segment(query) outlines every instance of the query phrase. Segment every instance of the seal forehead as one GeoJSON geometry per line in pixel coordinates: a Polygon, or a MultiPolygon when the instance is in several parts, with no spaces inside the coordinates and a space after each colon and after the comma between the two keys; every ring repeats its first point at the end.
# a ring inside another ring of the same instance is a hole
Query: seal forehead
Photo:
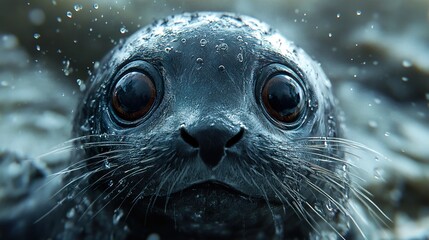
{"type": "Polygon", "coordinates": [[[253,44],[261,47],[260,52],[265,50],[278,53],[293,61],[299,61],[296,51],[297,47],[268,25],[256,19],[246,16],[224,13],[202,12],[204,13],[190,13],[178,15],[174,15],[154,23],[142,29],[127,40],[121,50],[120,58],[117,58],[118,62],[124,61],[136,53],[135,49],[140,48],[142,53],[148,53],[153,54],[157,52],[161,54],[163,51],[176,50],[171,48],[172,46],[181,47],[177,43],[193,40],[197,40],[204,44],[204,40],[208,40],[221,39],[227,41],[241,39],[248,44],[253,44]]]}

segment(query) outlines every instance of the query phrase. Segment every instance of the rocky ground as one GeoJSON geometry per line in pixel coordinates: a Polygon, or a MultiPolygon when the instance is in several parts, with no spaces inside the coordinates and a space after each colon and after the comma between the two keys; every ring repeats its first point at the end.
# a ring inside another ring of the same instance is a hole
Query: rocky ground
{"type": "Polygon", "coordinates": [[[17,216],[31,206],[24,190],[31,183],[21,177],[23,173],[37,180],[48,173],[66,157],[59,155],[41,160],[36,158],[69,138],[73,111],[83,84],[78,85],[91,73],[92,65],[121,39],[155,19],[171,14],[187,11],[212,10],[236,12],[256,17],[272,25],[318,60],[334,84],[335,92],[344,113],[347,138],[363,143],[378,152],[389,160],[369,158],[358,163],[369,173],[364,184],[374,195],[373,199],[392,220],[384,226],[369,232],[368,239],[429,239],[429,231],[429,4],[426,0],[330,1],[254,1],[134,1],[25,1],[3,0],[0,4],[0,158],[0,220],[11,216],[9,207],[17,202],[21,203],[15,212],[17,216]],[[36,160],[28,162],[27,158],[36,160]]]}

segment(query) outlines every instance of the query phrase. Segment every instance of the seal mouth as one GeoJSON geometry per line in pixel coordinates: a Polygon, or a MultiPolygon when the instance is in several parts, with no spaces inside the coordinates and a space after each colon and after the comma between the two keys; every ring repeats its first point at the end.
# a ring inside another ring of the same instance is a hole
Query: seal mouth
{"type": "Polygon", "coordinates": [[[285,205],[279,199],[266,195],[265,197],[261,194],[251,194],[244,190],[240,190],[240,188],[224,182],[222,181],[210,179],[211,180],[204,180],[195,182],[187,185],[168,193],[164,193],[156,195],[157,201],[164,202],[174,201],[175,202],[183,202],[185,199],[191,201],[195,204],[208,205],[206,204],[222,205],[222,201],[215,202],[216,200],[221,198],[236,201],[256,203],[263,204],[269,204],[273,206],[285,205]]]}
{"type": "MultiPolygon", "coordinates": [[[[150,220],[146,223],[148,227],[153,227],[153,223],[157,222],[162,223],[163,228],[158,230],[163,232],[176,231],[186,234],[195,234],[203,236],[231,236],[244,230],[243,225],[247,233],[253,232],[266,231],[272,227],[272,215],[265,199],[248,195],[233,187],[225,183],[213,180],[209,180],[193,184],[183,189],[165,196],[159,196],[149,215],[150,220]],[[175,227],[168,228],[168,221],[175,227]]],[[[161,226],[154,226],[157,228],[161,226]]]]}
{"type": "Polygon", "coordinates": [[[205,192],[209,193],[214,192],[224,192],[225,194],[229,194],[242,197],[247,199],[252,197],[251,196],[245,193],[230,185],[220,181],[214,180],[207,180],[205,181],[197,182],[190,185],[182,189],[172,193],[170,196],[177,195],[186,194],[198,192],[205,192]]]}

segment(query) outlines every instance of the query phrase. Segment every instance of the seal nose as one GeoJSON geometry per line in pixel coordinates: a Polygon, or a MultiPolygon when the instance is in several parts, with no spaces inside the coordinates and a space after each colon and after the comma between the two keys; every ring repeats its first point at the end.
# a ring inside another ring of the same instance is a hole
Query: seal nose
{"type": "Polygon", "coordinates": [[[239,132],[233,132],[229,130],[213,127],[192,129],[193,131],[191,133],[187,131],[185,127],[180,127],[180,134],[183,140],[191,146],[199,149],[199,154],[201,159],[209,168],[213,168],[217,166],[220,162],[225,154],[225,149],[233,146],[240,141],[244,133],[244,128],[240,128],[239,132]]]}

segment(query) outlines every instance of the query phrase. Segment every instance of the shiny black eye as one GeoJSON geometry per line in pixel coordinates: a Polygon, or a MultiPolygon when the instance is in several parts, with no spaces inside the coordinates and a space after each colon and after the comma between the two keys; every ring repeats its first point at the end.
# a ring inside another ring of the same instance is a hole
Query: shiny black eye
{"type": "Polygon", "coordinates": [[[284,73],[281,73],[276,75],[271,76],[265,83],[262,89],[262,101],[265,108],[271,117],[283,123],[292,123],[296,121],[300,116],[303,111],[304,101],[304,94],[303,90],[297,82],[293,78],[288,75],[284,73]]]}
{"type": "Polygon", "coordinates": [[[112,98],[112,105],[115,113],[122,119],[128,121],[134,121],[146,115],[154,104],[156,97],[156,91],[155,86],[151,78],[147,75],[141,72],[129,72],[121,77],[114,87],[112,98]]]}

